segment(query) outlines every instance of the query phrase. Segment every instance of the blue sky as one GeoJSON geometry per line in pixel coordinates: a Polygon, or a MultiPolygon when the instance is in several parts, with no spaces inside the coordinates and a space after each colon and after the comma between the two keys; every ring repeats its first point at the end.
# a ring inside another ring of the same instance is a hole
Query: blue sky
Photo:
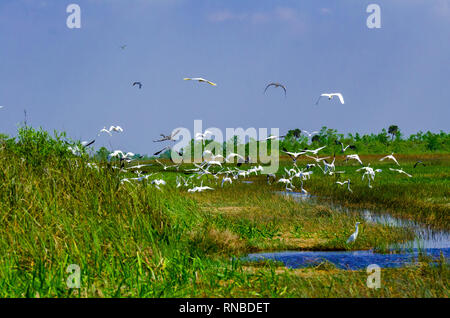
{"type": "Polygon", "coordinates": [[[152,142],[161,133],[168,133],[178,126],[193,129],[194,119],[202,119],[204,130],[208,127],[279,128],[281,133],[294,128],[317,130],[325,126],[344,132],[376,133],[392,124],[397,124],[406,135],[420,131],[448,131],[450,90],[450,0],[393,0],[385,1],[337,0],[277,1],[255,0],[244,1],[230,0],[1,0],[0,6],[0,105],[5,106],[0,112],[0,132],[14,135],[26,108],[29,124],[49,130],[65,130],[71,138],[86,140],[96,137],[97,132],[105,126],[120,125],[125,129],[123,134],[99,137],[95,145],[147,154],[153,153],[160,146],[152,142]],[[66,8],[71,2],[81,6],[82,29],[68,29],[66,8]],[[372,2],[381,6],[382,29],[368,29],[366,8],[372,2]],[[324,100],[318,106],[314,105],[320,93],[342,91],[346,101],[345,105],[324,100]],[[204,77],[218,84],[215,88],[205,84],[183,81],[183,77],[204,77]],[[281,90],[272,88],[263,94],[265,86],[272,81],[284,83],[288,89],[286,99],[281,90]],[[141,81],[144,85],[141,90],[131,86],[134,81],[141,81]],[[123,44],[128,45],[124,51],[118,47],[123,44]]]}

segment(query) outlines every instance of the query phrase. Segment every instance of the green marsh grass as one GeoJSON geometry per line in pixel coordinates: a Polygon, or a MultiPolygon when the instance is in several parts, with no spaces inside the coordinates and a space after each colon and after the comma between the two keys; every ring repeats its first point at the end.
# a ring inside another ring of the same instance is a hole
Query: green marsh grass
{"type": "Polygon", "coordinates": [[[344,242],[353,231],[357,217],[340,213],[327,205],[310,202],[300,203],[272,192],[283,187],[266,185],[264,177],[254,178],[255,184],[233,183],[222,188],[217,184],[214,191],[192,194],[173,185],[178,172],[158,170],[158,165],[148,169],[157,173],[154,177],[163,177],[170,182],[159,190],[146,181],[135,184],[121,183],[122,174],[107,164],[100,164],[100,170],[87,167],[87,159],[64,155],[50,155],[43,160],[30,162],[19,153],[2,146],[0,153],[0,266],[0,297],[448,297],[448,265],[433,266],[425,261],[420,265],[397,269],[383,270],[383,282],[381,290],[373,290],[366,287],[367,274],[363,271],[345,271],[325,266],[295,270],[290,270],[276,263],[250,264],[240,261],[239,257],[254,251],[319,249],[344,250],[380,248],[389,244],[410,239],[410,231],[380,225],[362,224],[360,236],[353,246],[344,242]],[[66,284],[69,273],[65,271],[71,263],[81,267],[81,289],[69,289],[66,284]]]}

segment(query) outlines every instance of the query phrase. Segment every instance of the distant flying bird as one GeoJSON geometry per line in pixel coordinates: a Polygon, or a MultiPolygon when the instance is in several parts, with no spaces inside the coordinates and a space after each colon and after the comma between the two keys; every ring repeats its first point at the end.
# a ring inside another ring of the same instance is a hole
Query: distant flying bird
{"type": "Polygon", "coordinates": [[[384,157],[380,159],[380,161],[384,161],[385,159],[389,159],[393,160],[396,164],[400,166],[400,165],[396,159],[393,155],[395,153],[391,153],[393,154],[384,157]]]}
{"type": "Polygon", "coordinates": [[[320,132],[316,131],[311,132],[311,133],[305,130],[303,130],[302,133],[304,133],[308,135],[308,137],[313,137],[311,136],[317,134],[320,132]]]}
{"type": "Polygon", "coordinates": [[[420,161],[418,161],[414,164],[413,168],[417,168],[415,167],[419,164],[423,164],[421,165],[426,166],[423,162],[419,160],[420,161]]]}
{"type": "Polygon", "coordinates": [[[158,140],[154,140],[154,142],[171,141],[176,141],[173,139],[180,131],[180,129],[179,129],[174,132],[173,132],[169,135],[160,134],[161,138],[158,140]]]}
{"type": "Polygon", "coordinates": [[[136,85],[140,86],[139,87],[139,89],[141,89],[143,85],[141,82],[135,82],[131,85],[134,87],[136,85]]]}
{"type": "Polygon", "coordinates": [[[358,226],[360,223],[361,222],[356,222],[356,228],[354,233],[348,238],[347,242],[348,243],[346,244],[351,243],[355,241],[358,235],[358,226]]]}
{"type": "Polygon", "coordinates": [[[341,93],[329,93],[331,94],[323,93],[325,94],[321,94],[318,99],[316,103],[316,105],[318,104],[322,96],[323,97],[328,97],[329,100],[332,100],[333,97],[336,96],[338,97],[342,105],[343,103],[344,105],[344,99],[341,93]]]}
{"type": "Polygon", "coordinates": [[[264,94],[268,88],[268,87],[273,86],[276,88],[277,87],[281,87],[284,91],[286,97],[286,88],[283,84],[277,83],[271,82],[273,83],[270,83],[265,87],[264,94]]]}
{"type": "Polygon", "coordinates": [[[121,45],[120,47],[122,50],[126,48],[128,46],[126,45],[121,45]]]}
{"type": "Polygon", "coordinates": [[[108,128],[107,130],[105,126],[103,129],[101,129],[98,135],[99,136],[101,132],[103,132],[108,133],[111,137],[112,135],[113,130],[115,132],[123,132],[123,131],[122,127],[118,126],[110,126],[109,130],[108,128]]]}
{"type": "Polygon", "coordinates": [[[209,84],[213,86],[217,86],[217,84],[203,78],[184,78],[184,80],[191,80],[200,82],[204,82],[209,84]]]}

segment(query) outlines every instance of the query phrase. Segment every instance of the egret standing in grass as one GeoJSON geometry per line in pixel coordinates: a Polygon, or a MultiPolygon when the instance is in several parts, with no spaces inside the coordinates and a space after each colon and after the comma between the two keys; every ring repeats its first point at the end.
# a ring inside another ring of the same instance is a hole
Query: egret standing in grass
{"type": "Polygon", "coordinates": [[[358,226],[360,223],[361,222],[356,222],[356,227],[355,231],[348,239],[346,243],[351,243],[355,241],[358,235],[358,226]]]}

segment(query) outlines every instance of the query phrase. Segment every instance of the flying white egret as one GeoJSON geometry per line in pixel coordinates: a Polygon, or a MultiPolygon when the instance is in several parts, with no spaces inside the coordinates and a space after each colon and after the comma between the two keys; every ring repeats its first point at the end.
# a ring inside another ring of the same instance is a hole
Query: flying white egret
{"type": "Polygon", "coordinates": [[[98,134],[98,136],[103,132],[108,133],[111,137],[113,131],[119,133],[119,132],[123,132],[123,131],[122,127],[118,126],[110,126],[109,130],[108,128],[107,130],[106,127],[102,128],[98,134]]]}
{"type": "Polygon", "coordinates": [[[319,163],[324,160],[329,158],[331,157],[321,157],[323,158],[308,156],[310,155],[306,155],[306,157],[307,157],[314,160],[318,163],[319,163]]]}
{"type": "Polygon", "coordinates": [[[345,159],[345,160],[347,163],[349,159],[350,160],[352,159],[358,161],[362,166],[363,164],[358,154],[350,154],[352,155],[347,155],[345,159]]]}
{"type": "Polygon", "coordinates": [[[409,174],[404,171],[403,172],[403,168],[399,169],[388,168],[392,171],[396,171],[396,172],[404,174],[409,177],[411,177],[413,176],[409,174]]]}
{"type": "Polygon", "coordinates": [[[197,77],[195,78],[184,78],[184,80],[191,80],[200,82],[204,82],[209,84],[213,86],[217,86],[217,84],[203,78],[197,77]]]}
{"type": "Polygon", "coordinates": [[[244,160],[246,159],[242,156],[236,153],[231,153],[228,155],[227,156],[225,160],[227,162],[232,162],[235,157],[242,160],[244,160]]]}
{"type": "Polygon", "coordinates": [[[350,144],[344,147],[344,144],[341,142],[337,140],[336,139],[336,144],[340,144],[341,146],[341,152],[344,153],[347,149],[351,148],[349,149],[356,149],[356,146],[352,145],[350,145],[350,144]]]}
{"type": "Polygon", "coordinates": [[[306,152],[309,152],[313,154],[317,155],[319,151],[327,147],[325,146],[318,148],[313,150],[305,149],[306,152]]]}
{"type": "Polygon", "coordinates": [[[166,184],[165,180],[161,179],[154,179],[156,180],[152,180],[151,184],[154,184],[156,188],[159,188],[157,189],[161,190],[159,186],[161,185],[165,185],[166,184]]]}
{"type": "Polygon", "coordinates": [[[121,150],[116,150],[108,155],[110,156],[108,157],[116,157],[124,159],[129,159],[136,155],[135,154],[131,152],[127,152],[125,155],[121,150]]]}
{"type": "Polygon", "coordinates": [[[324,173],[335,171],[335,160],[336,158],[334,157],[332,162],[330,163],[329,163],[325,160],[323,160],[324,168],[324,173]]]}
{"type": "Polygon", "coordinates": [[[354,192],[350,189],[350,179],[347,180],[343,182],[337,181],[336,182],[336,183],[342,186],[343,185],[347,184],[347,188],[350,192],[354,192]]]}
{"type": "Polygon", "coordinates": [[[390,154],[392,155],[388,155],[380,159],[380,161],[384,161],[385,159],[389,159],[393,160],[396,164],[400,166],[400,165],[396,159],[393,155],[395,153],[390,154]]]}
{"type": "Polygon", "coordinates": [[[262,141],[270,140],[274,140],[280,138],[280,139],[285,137],[285,135],[281,136],[270,136],[266,138],[261,140],[262,141]]]}
{"type": "Polygon", "coordinates": [[[289,152],[284,149],[283,148],[283,152],[284,152],[290,156],[294,163],[296,162],[297,158],[301,155],[305,154],[306,152],[307,151],[295,152],[289,152]]]}
{"type": "Polygon", "coordinates": [[[305,130],[303,130],[302,133],[304,133],[308,135],[308,137],[312,137],[314,135],[319,133],[319,131],[315,131],[311,132],[311,133],[305,130]]]}
{"type": "Polygon", "coordinates": [[[346,244],[351,243],[355,241],[358,235],[358,226],[360,223],[361,222],[356,222],[356,226],[355,231],[348,239],[346,244]]]}
{"type": "Polygon", "coordinates": [[[157,159],[155,159],[156,162],[162,166],[164,170],[168,170],[166,169],[174,167],[178,169],[181,164],[178,164],[167,166],[162,163],[157,159]]]}
{"type": "Polygon", "coordinates": [[[225,182],[230,182],[228,183],[232,184],[232,180],[231,178],[227,176],[227,177],[224,178],[223,177],[222,182],[221,184],[222,188],[225,182]]]}
{"type": "Polygon", "coordinates": [[[344,105],[344,99],[341,93],[325,93],[320,95],[316,103],[316,105],[318,104],[322,96],[323,97],[328,97],[329,100],[332,100],[333,97],[336,96],[338,97],[342,105],[343,103],[344,105]]]}

